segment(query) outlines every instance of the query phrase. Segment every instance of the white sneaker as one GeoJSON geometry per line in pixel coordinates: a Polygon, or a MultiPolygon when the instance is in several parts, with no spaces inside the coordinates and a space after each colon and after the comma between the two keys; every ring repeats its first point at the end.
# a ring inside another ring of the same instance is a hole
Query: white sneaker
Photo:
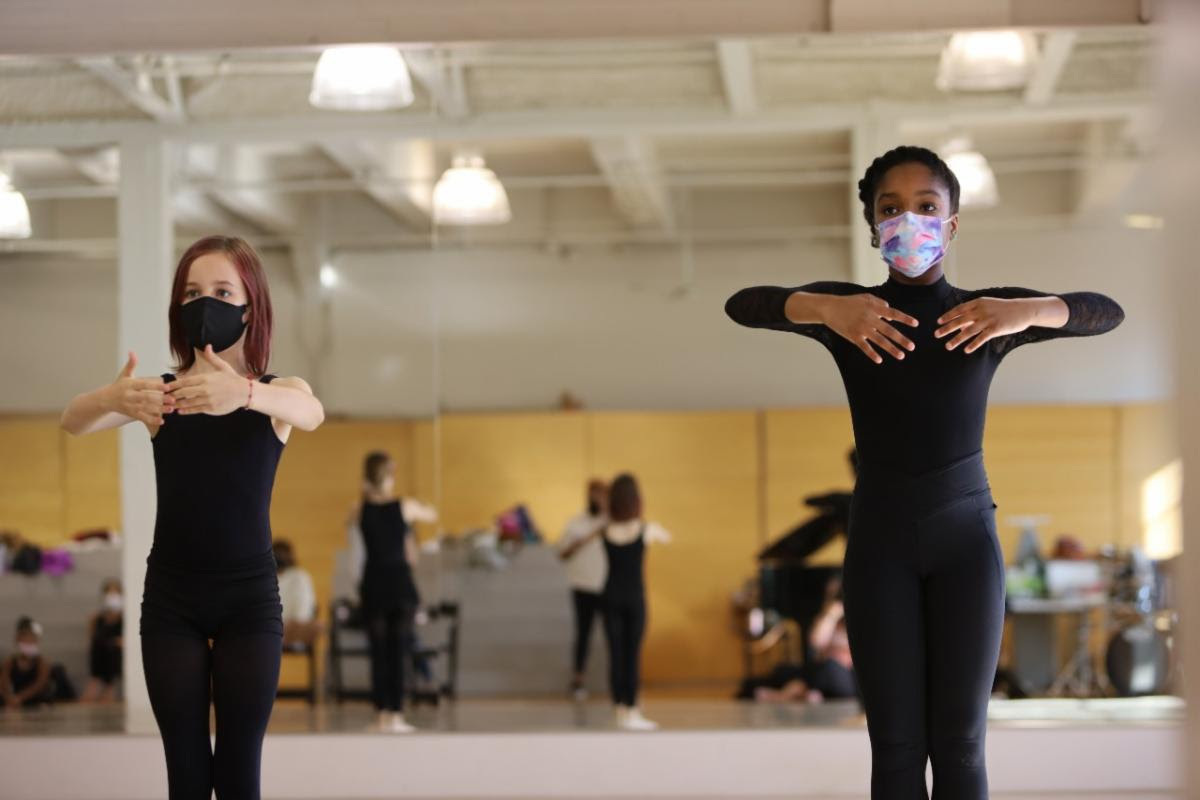
{"type": "Polygon", "coordinates": [[[400,734],[407,733],[412,733],[416,731],[416,728],[407,723],[403,715],[398,713],[393,713],[388,723],[387,732],[400,734]]]}
{"type": "Polygon", "coordinates": [[[627,725],[628,714],[630,709],[622,705],[617,705],[615,708],[615,724],[617,728],[626,729],[627,725]]]}
{"type": "Polygon", "coordinates": [[[658,724],[644,717],[638,707],[632,707],[626,712],[622,726],[624,729],[634,731],[650,731],[659,729],[658,724]]]}

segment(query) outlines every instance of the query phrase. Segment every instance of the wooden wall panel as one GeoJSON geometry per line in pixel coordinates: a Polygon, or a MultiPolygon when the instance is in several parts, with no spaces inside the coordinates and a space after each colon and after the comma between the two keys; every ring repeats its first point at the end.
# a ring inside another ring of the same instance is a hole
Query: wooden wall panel
{"type": "Polygon", "coordinates": [[[753,571],[757,537],[758,485],[760,481],[755,412],[694,413],[591,413],[592,471],[609,478],[622,471],[632,471],[643,486],[646,519],[658,521],[672,532],[676,541],[649,551],[647,573],[651,620],[643,658],[646,680],[659,683],[731,680],[740,675],[740,657],[730,618],[730,596],[753,571]]]}

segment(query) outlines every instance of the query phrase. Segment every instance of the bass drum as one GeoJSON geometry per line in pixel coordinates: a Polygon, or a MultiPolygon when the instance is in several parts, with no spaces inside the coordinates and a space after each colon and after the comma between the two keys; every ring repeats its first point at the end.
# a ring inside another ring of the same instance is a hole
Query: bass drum
{"type": "Polygon", "coordinates": [[[1169,635],[1158,630],[1149,622],[1143,621],[1128,626],[1116,632],[1107,645],[1105,662],[1109,681],[1120,696],[1131,696],[1163,694],[1168,691],[1171,661],[1171,644],[1169,635]]]}

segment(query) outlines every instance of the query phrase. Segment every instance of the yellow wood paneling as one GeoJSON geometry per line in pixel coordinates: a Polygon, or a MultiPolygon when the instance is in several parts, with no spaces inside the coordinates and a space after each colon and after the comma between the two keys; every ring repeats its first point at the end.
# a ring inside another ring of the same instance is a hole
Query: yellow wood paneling
{"type": "Polygon", "coordinates": [[[756,412],[624,413],[590,413],[591,471],[610,479],[619,472],[632,471],[638,478],[643,492],[646,518],[663,524],[676,537],[672,543],[649,549],[647,568],[650,622],[642,666],[648,683],[736,678],[742,665],[730,617],[730,596],[754,570],[753,555],[757,546],[759,469],[756,412]]]}
{"type": "Polygon", "coordinates": [[[447,415],[440,420],[441,503],[444,528],[456,532],[491,525],[497,514],[520,502],[526,505],[548,540],[556,539],[564,522],[581,508],[588,471],[585,460],[585,416],[577,414],[533,413],[447,415]]]}
{"type": "Polygon", "coordinates": [[[1058,535],[1068,533],[1080,539],[1088,549],[1118,541],[1117,499],[1118,495],[1118,410],[1110,406],[1026,406],[992,408],[989,413],[984,445],[985,458],[995,501],[1001,542],[1007,558],[1014,557],[1020,530],[1010,520],[1019,515],[1048,515],[1050,520],[1041,530],[1044,547],[1049,548],[1058,535]]]}
{"type": "MultiPolygon", "coordinates": [[[[284,453],[274,494],[272,521],[276,535],[293,540],[302,564],[312,572],[323,609],[328,602],[334,553],[345,545],[344,517],[359,493],[362,458],[373,448],[395,455],[399,491],[439,504],[446,529],[453,533],[491,523],[496,513],[516,502],[526,502],[549,539],[556,538],[565,520],[582,506],[584,481],[630,469],[643,482],[647,515],[675,532],[675,543],[649,553],[648,569],[652,620],[644,662],[648,683],[664,685],[735,679],[741,668],[728,614],[728,596],[754,569],[753,556],[765,539],[773,538],[806,516],[802,496],[851,486],[845,455],[852,439],[848,411],[839,407],[725,412],[610,412],[453,414],[434,421],[331,421],[314,433],[295,432],[284,453]]],[[[1018,531],[1007,519],[1016,514],[1049,514],[1046,538],[1069,531],[1091,547],[1110,542],[1132,544],[1140,534],[1137,503],[1141,480],[1178,454],[1165,406],[997,407],[990,410],[984,449],[999,509],[1002,543],[1011,556],[1018,531]]],[[[54,544],[80,528],[119,524],[116,432],[68,437],[49,416],[0,418],[0,528],[15,528],[41,544],[54,544]]],[[[285,681],[298,679],[297,664],[285,668],[285,681]]],[[[821,555],[836,562],[841,550],[834,548],[821,555]]]]}

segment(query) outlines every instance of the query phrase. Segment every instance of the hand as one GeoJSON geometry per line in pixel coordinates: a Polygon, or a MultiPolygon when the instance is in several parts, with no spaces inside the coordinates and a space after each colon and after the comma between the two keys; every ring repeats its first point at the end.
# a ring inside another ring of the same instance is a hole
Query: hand
{"type": "Polygon", "coordinates": [[[967,342],[964,352],[968,354],[972,353],[994,338],[1020,332],[1029,327],[1037,317],[1037,307],[1029,302],[1027,298],[1007,299],[981,297],[956,306],[937,320],[940,326],[933,335],[939,339],[957,333],[946,344],[946,350],[953,350],[967,342]]]}
{"type": "Polygon", "coordinates": [[[163,415],[174,410],[175,398],[165,392],[165,386],[162,378],[137,378],[133,376],[137,365],[137,358],[133,352],[129,352],[127,362],[113,383],[106,389],[102,402],[106,410],[118,413],[154,426],[161,425],[164,420],[163,415]]]}
{"type": "Polygon", "coordinates": [[[201,357],[214,367],[214,371],[186,377],[171,383],[166,391],[176,398],[176,410],[183,415],[203,413],[216,416],[225,415],[247,405],[250,394],[248,380],[237,373],[232,366],[216,355],[209,344],[201,353],[201,357]]]}
{"type": "Polygon", "coordinates": [[[844,296],[827,295],[822,306],[822,323],[847,340],[859,347],[868,358],[877,364],[882,364],[883,360],[876,348],[885,352],[898,360],[904,360],[905,350],[910,351],[915,349],[914,343],[891,325],[890,320],[914,327],[918,327],[918,320],[892,307],[883,299],[868,293],[844,296]]]}

